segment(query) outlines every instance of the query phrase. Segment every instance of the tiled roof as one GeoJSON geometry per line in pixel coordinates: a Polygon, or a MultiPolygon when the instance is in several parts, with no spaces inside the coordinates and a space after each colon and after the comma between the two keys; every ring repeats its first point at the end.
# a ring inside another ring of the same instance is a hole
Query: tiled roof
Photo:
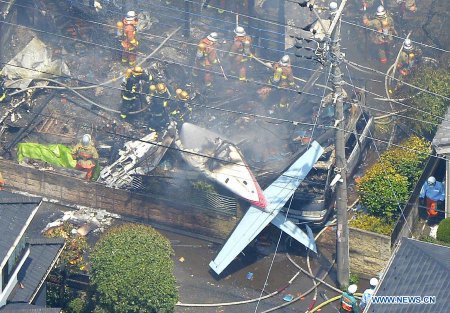
{"type": "Polygon", "coordinates": [[[435,148],[436,152],[439,154],[446,154],[450,153],[450,134],[449,130],[450,128],[450,106],[444,118],[438,128],[432,143],[435,148]]]}
{"type": "Polygon", "coordinates": [[[0,191],[0,229],[1,233],[0,240],[0,264],[4,259],[8,252],[13,245],[32,213],[41,202],[41,198],[29,197],[4,191],[0,191]]]}
{"type": "Polygon", "coordinates": [[[8,301],[11,302],[22,302],[31,303],[33,297],[40,288],[43,281],[48,274],[57,256],[64,245],[64,239],[60,238],[54,238],[48,239],[44,238],[42,239],[34,240],[30,241],[30,253],[27,259],[18,274],[18,280],[22,287],[16,286],[15,290],[10,294],[8,301]]]}
{"type": "Polygon", "coordinates": [[[450,311],[450,247],[446,247],[406,238],[402,238],[401,244],[380,284],[376,293],[377,296],[436,296],[436,304],[370,304],[367,312],[374,313],[445,313],[450,311]]]}
{"type": "Polygon", "coordinates": [[[14,304],[9,304],[1,308],[0,307],[0,312],[3,313],[60,313],[62,309],[56,308],[49,308],[41,307],[24,303],[12,303],[14,304]]]}

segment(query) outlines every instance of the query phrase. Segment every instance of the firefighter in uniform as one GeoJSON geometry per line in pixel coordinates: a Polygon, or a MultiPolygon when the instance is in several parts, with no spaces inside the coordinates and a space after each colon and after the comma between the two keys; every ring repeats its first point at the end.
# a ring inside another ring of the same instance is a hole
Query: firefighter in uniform
{"type": "Polygon", "coordinates": [[[168,104],[169,106],[170,93],[166,84],[161,82],[159,83],[150,85],[149,89],[151,98],[150,115],[150,130],[159,132],[163,130],[169,124],[170,120],[168,113],[169,109],[168,104]]]}
{"type": "Polygon", "coordinates": [[[134,110],[137,99],[141,100],[141,95],[142,89],[141,84],[152,80],[151,76],[139,66],[136,66],[132,69],[128,69],[125,75],[124,79],[122,83],[123,90],[122,91],[122,99],[121,118],[125,119],[128,115],[128,113],[134,110]]]}
{"type": "Polygon", "coordinates": [[[340,301],[340,307],[339,312],[342,313],[358,313],[360,312],[359,307],[358,308],[356,297],[355,299],[354,294],[357,290],[357,285],[353,284],[348,287],[348,288],[347,292],[343,292],[340,301]]]}
{"type": "Polygon", "coordinates": [[[171,119],[176,121],[179,128],[185,121],[189,121],[192,110],[188,102],[190,100],[190,96],[187,91],[180,88],[177,88],[175,92],[175,100],[170,102],[169,107],[170,107],[169,114],[171,119]]]}
{"type": "Polygon", "coordinates": [[[289,107],[288,98],[285,94],[289,91],[283,89],[291,89],[295,87],[295,83],[291,65],[290,62],[290,58],[288,55],[284,55],[279,62],[275,63],[272,67],[273,71],[273,76],[270,78],[269,83],[278,87],[279,98],[279,102],[275,109],[283,110],[287,110],[289,107]]]}
{"type": "Polygon", "coordinates": [[[117,22],[117,34],[120,40],[121,38],[122,54],[122,63],[129,63],[129,65],[134,66],[136,59],[136,55],[137,51],[138,43],[136,36],[138,21],[135,11],[128,11],[126,17],[122,21],[117,22]]]}
{"type": "Polygon", "coordinates": [[[388,15],[383,6],[379,5],[377,9],[376,18],[370,21],[366,15],[364,15],[363,20],[363,24],[368,27],[374,28],[377,32],[371,32],[370,36],[371,40],[374,44],[378,46],[378,55],[379,59],[382,64],[386,64],[387,62],[389,51],[389,44],[392,42],[394,33],[396,33],[394,26],[393,19],[388,15]]]}
{"type": "Polygon", "coordinates": [[[218,63],[216,48],[216,43],[218,39],[218,34],[215,32],[213,32],[205,38],[200,41],[197,47],[197,50],[195,62],[195,68],[192,72],[193,76],[198,76],[197,68],[202,68],[204,72],[204,82],[207,87],[211,87],[213,80],[213,75],[211,72],[213,68],[213,65],[218,63]]]}
{"type": "Polygon", "coordinates": [[[401,77],[404,77],[410,74],[419,57],[420,57],[421,52],[413,46],[411,40],[406,38],[403,44],[403,48],[398,60],[397,67],[398,70],[401,75],[401,77]]]}
{"type": "Polygon", "coordinates": [[[85,134],[82,138],[81,142],[76,145],[72,150],[72,156],[77,162],[75,168],[82,171],[86,171],[86,177],[85,175],[86,180],[91,180],[92,176],[99,157],[97,150],[95,147],[89,134],[85,134]]]}
{"type": "Polygon", "coordinates": [[[251,45],[252,41],[251,37],[247,35],[244,28],[240,26],[237,26],[234,31],[235,35],[234,42],[232,46],[229,54],[232,59],[233,66],[233,70],[235,73],[239,72],[239,81],[247,81],[247,63],[248,59],[252,57],[251,49],[251,45]]]}
{"type": "Polygon", "coordinates": [[[8,97],[7,93],[7,89],[5,87],[5,83],[6,81],[4,76],[0,75],[0,103],[5,102],[6,102],[8,97]]]}

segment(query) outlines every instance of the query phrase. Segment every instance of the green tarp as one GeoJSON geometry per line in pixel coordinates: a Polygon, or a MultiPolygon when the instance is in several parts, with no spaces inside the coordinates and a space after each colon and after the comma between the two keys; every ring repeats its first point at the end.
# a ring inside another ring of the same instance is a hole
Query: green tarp
{"type": "Polygon", "coordinates": [[[46,145],[34,143],[18,143],[18,149],[17,154],[18,162],[21,163],[24,158],[37,159],[57,166],[69,168],[74,168],[76,165],[76,161],[72,157],[70,148],[61,144],[54,144],[46,145]]]}

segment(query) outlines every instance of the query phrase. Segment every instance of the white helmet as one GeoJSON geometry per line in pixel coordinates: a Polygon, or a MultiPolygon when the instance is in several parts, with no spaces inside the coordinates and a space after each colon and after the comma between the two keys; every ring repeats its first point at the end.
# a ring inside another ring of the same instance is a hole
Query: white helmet
{"type": "Polygon", "coordinates": [[[135,11],[128,11],[126,15],[125,21],[126,19],[126,21],[130,21],[130,22],[135,20],[136,19],[136,15],[135,11]]]}
{"type": "Polygon", "coordinates": [[[349,292],[347,293],[354,294],[357,290],[357,285],[355,284],[353,284],[349,286],[347,291],[349,292]]]}
{"type": "Polygon", "coordinates": [[[378,279],[374,277],[375,278],[371,278],[370,281],[370,285],[374,287],[376,287],[378,285],[379,281],[378,279]]]}
{"type": "Polygon", "coordinates": [[[237,26],[234,31],[234,32],[236,35],[237,36],[245,36],[246,34],[245,29],[243,27],[239,26],[237,26]]]}
{"type": "Polygon", "coordinates": [[[413,49],[412,42],[410,39],[405,39],[404,43],[403,44],[403,48],[405,51],[409,51],[413,49]]]}
{"type": "Polygon", "coordinates": [[[427,179],[427,184],[429,185],[433,185],[437,182],[436,181],[435,177],[431,176],[427,179]]]}
{"type": "Polygon", "coordinates": [[[218,39],[218,34],[215,32],[210,33],[207,37],[207,39],[213,42],[216,42],[218,39]]]}
{"type": "Polygon", "coordinates": [[[82,145],[86,147],[87,146],[90,144],[91,140],[91,136],[88,134],[84,134],[81,141],[82,145]]]}
{"type": "Polygon", "coordinates": [[[386,12],[384,6],[381,5],[377,7],[377,10],[376,15],[380,17],[384,17],[386,14],[386,12]]]}
{"type": "Polygon", "coordinates": [[[337,10],[338,9],[338,5],[337,3],[333,1],[333,3],[332,1],[329,5],[329,9],[333,12],[337,10]]]}
{"type": "Polygon", "coordinates": [[[284,55],[280,60],[280,65],[284,66],[289,65],[290,61],[290,59],[289,55],[284,55]]]}

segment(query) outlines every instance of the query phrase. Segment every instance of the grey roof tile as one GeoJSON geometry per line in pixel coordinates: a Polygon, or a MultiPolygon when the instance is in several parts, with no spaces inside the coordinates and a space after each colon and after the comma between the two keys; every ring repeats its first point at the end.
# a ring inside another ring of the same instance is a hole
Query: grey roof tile
{"type": "Polygon", "coordinates": [[[3,261],[11,247],[25,225],[28,219],[41,200],[40,198],[30,197],[19,195],[4,191],[0,191],[0,263],[3,261]]]}
{"type": "Polygon", "coordinates": [[[39,287],[43,279],[50,270],[53,263],[60,250],[64,247],[64,240],[57,238],[53,238],[51,239],[41,239],[32,241],[30,245],[30,253],[27,259],[18,274],[18,281],[22,284],[24,288],[19,288],[17,286],[8,299],[11,302],[30,302],[33,295],[39,287]]]}
{"type": "Polygon", "coordinates": [[[371,304],[368,310],[371,313],[443,313],[449,312],[450,302],[450,247],[446,247],[423,242],[407,238],[403,238],[400,246],[378,288],[376,296],[436,296],[436,303],[428,305],[422,304],[412,304],[408,305],[394,304],[371,304]]]}
{"type": "Polygon", "coordinates": [[[0,312],[3,313],[60,313],[62,309],[56,308],[50,308],[40,307],[38,306],[25,303],[12,303],[0,308],[0,312]]]}

